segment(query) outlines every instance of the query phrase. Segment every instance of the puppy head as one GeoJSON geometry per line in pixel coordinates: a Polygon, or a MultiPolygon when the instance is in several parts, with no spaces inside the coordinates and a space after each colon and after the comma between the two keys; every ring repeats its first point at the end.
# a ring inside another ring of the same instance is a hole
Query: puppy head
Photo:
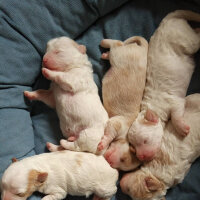
{"type": "Polygon", "coordinates": [[[68,70],[69,66],[71,67],[72,66],[77,64],[78,61],[79,63],[81,59],[79,58],[84,57],[82,56],[86,54],[86,48],[84,45],[80,45],[73,40],[67,37],[59,37],[61,38],[57,38],[50,40],[47,44],[47,49],[45,54],[43,58],[43,66],[52,70],[63,71],[68,70]]]}
{"type": "Polygon", "coordinates": [[[134,151],[132,147],[130,147],[128,142],[124,139],[123,139],[112,142],[111,144],[107,151],[105,152],[104,156],[105,158],[111,166],[112,167],[121,170],[125,171],[129,171],[137,168],[141,163],[137,158],[134,151]]]}
{"type": "Polygon", "coordinates": [[[37,191],[45,182],[48,176],[48,173],[44,172],[40,172],[36,170],[32,169],[33,170],[29,170],[23,165],[19,165],[20,161],[15,163],[14,163],[10,166],[8,168],[4,173],[2,178],[1,187],[1,199],[4,200],[24,200],[31,196],[33,192],[37,191]]]}
{"type": "Polygon", "coordinates": [[[158,117],[153,111],[149,110],[148,109],[145,113],[143,112],[139,113],[138,117],[137,118],[133,123],[130,129],[129,128],[128,137],[129,141],[133,146],[136,150],[136,154],[138,158],[142,161],[149,161],[153,159],[156,154],[160,149],[161,142],[163,134],[163,128],[159,118],[158,117]]]}
{"type": "Polygon", "coordinates": [[[141,171],[142,170],[137,170],[137,171],[129,173],[124,175],[121,180],[120,183],[121,188],[124,193],[129,195],[132,199],[137,200],[141,199],[146,200],[164,200],[164,196],[166,193],[165,184],[150,173],[141,171]]]}

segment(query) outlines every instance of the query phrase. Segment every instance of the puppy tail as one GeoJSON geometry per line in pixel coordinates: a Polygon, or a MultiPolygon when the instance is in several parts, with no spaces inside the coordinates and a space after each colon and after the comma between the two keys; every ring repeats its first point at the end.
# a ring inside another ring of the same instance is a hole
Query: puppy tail
{"type": "Polygon", "coordinates": [[[132,37],[131,37],[124,41],[125,46],[126,45],[130,44],[135,43],[139,46],[144,46],[148,47],[148,42],[146,41],[147,40],[140,36],[134,36],[132,37]]]}
{"type": "Polygon", "coordinates": [[[166,16],[164,20],[168,20],[174,18],[179,18],[184,19],[188,21],[193,21],[200,22],[200,14],[196,13],[192,11],[186,10],[177,10],[175,11],[170,13],[166,16]]]}

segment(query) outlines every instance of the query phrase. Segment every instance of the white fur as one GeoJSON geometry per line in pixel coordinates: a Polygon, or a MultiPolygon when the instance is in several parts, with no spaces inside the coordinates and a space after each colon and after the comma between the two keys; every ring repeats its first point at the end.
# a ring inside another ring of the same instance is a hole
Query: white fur
{"type": "Polygon", "coordinates": [[[168,123],[164,131],[163,140],[161,146],[161,152],[150,162],[143,165],[140,169],[135,171],[128,174],[123,178],[122,177],[121,186],[123,191],[131,196],[135,200],[136,199],[142,200],[142,199],[149,200],[159,200],[163,198],[169,188],[181,182],[182,182],[190,167],[192,163],[196,158],[200,156],[200,94],[194,94],[186,97],[186,105],[184,117],[185,121],[190,125],[191,129],[191,134],[184,139],[179,136],[176,131],[171,122],[168,123]],[[144,179],[148,177],[153,177],[157,179],[162,187],[154,188],[154,191],[149,191],[149,192],[144,180],[144,179]],[[143,198],[142,194],[149,195],[149,198],[143,198]],[[136,198],[135,195],[139,196],[136,198]]]}
{"type": "Polygon", "coordinates": [[[93,154],[89,153],[80,152],[76,152],[64,150],[65,151],[46,153],[30,157],[14,163],[10,165],[3,175],[2,180],[2,200],[20,200],[25,199],[29,196],[21,197],[16,194],[21,193],[26,193],[28,187],[31,185],[35,190],[31,192],[38,191],[47,195],[42,200],[55,200],[64,199],[67,195],[67,194],[87,197],[93,193],[99,197],[109,200],[115,193],[117,189],[116,182],[118,178],[118,173],[116,169],[111,168],[105,159],[101,156],[97,156],[93,154]],[[48,173],[47,179],[39,186],[36,188],[34,188],[34,184],[37,184],[31,181],[28,176],[31,170],[35,170],[39,172],[48,173]]]}
{"type": "Polygon", "coordinates": [[[104,106],[110,118],[105,129],[104,135],[97,149],[105,149],[108,147],[107,151],[104,155],[107,161],[115,168],[127,171],[132,170],[139,166],[140,163],[129,147],[129,142],[127,136],[128,131],[132,123],[136,118],[140,110],[140,106],[143,95],[145,85],[146,77],[148,42],[143,37],[137,36],[133,36],[123,42],[118,40],[105,39],[101,41],[101,47],[110,48],[108,52],[102,54],[102,58],[109,59],[111,66],[105,75],[102,82],[102,93],[104,106]]]}
{"type": "Polygon", "coordinates": [[[144,146],[149,146],[146,148],[152,148],[151,156],[156,153],[159,149],[163,133],[163,129],[167,121],[171,116],[172,122],[178,133],[185,136],[189,133],[189,128],[182,118],[184,111],[184,106],[185,102],[184,98],[194,69],[193,54],[200,48],[200,34],[190,27],[186,20],[200,21],[200,15],[189,11],[183,11],[179,10],[169,14],[162,21],[160,25],[150,40],[148,54],[147,80],[141,108],[141,113],[137,116],[144,119],[144,114],[148,108],[149,109],[158,116],[158,122],[152,124],[144,123],[139,120],[135,121],[129,131],[128,136],[130,141],[137,151],[144,152],[144,146]],[[138,140],[143,145],[137,145],[138,140]]]}
{"type": "MultiPolygon", "coordinates": [[[[104,129],[108,118],[108,116],[102,104],[98,93],[98,89],[93,79],[93,73],[92,66],[88,59],[83,46],[76,43],[72,40],[65,37],[61,37],[49,41],[47,45],[47,51],[43,58],[43,64],[45,68],[42,69],[44,77],[52,81],[47,98],[38,97],[34,98],[43,101],[48,105],[55,107],[60,121],[60,126],[63,134],[66,138],[75,137],[69,141],[65,140],[61,140],[61,145],[63,148],[77,151],[86,151],[96,153],[98,143],[99,143],[104,133],[104,129]]],[[[55,151],[60,148],[48,142],[48,147],[50,151],[55,151]]],[[[31,95],[36,95],[37,91],[33,92],[25,92],[25,96],[31,99],[31,95]]]]}

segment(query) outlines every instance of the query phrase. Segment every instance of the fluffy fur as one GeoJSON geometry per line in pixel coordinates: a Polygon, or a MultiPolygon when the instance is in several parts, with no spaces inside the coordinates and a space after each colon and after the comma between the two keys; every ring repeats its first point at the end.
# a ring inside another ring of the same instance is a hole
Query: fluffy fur
{"type": "Polygon", "coordinates": [[[102,54],[102,58],[109,59],[111,66],[103,79],[102,84],[103,104],[107,111],[110,118],[105,129],[104,136],[98,147],[99,150],[106,149],[109,145],[111,143],[110,147],[104,155],[105,157],[112,167],[127,171],[136,168],[140,163],[129,147],[129,143],[127,139],[127,134],[128,130],[140,111],[140,106],[145,86],[146,76],[148,42],[143,38],[138,36],[134,36],[123,42],[117,40],[105,39],[101,41],[101,47],[110,48],[109,52],[102,54]]]}
{"type": "Polygon", "coordinates": [[[130,142],[136,149],[136,153],[138,158],[143,161],[148,161],[152,159],[160,149],[161,140],[163,135],[163,128],[170,117],[176,130],[180,135],[185,136],[189,133],[190,128],[183,118],[185,103],[185,97],[188,86],[194,69],[193,54],[198,51],[200,44],[200,36],[199,29],[193,30],[186,20],[200,21],[200,15],[190,11],[178,10],[167,15],[162,21],[158,28],[153,35],[150,40],[148,54],[147,80],[144,95],[142,102],[141,111],[136,120],[132,125],[129,131],[128,136],[130,142]]]}
{"type": "Polygon", "coordinates": [[[67,194],[79,196],[85,196],[87,197],[93,193],[95,194],[94,200],[95,199],[109,200],[115,193],[117,189],[116,184],[118,177],[118,172],[109,165],[103,156],[99,156],[89,153],[68,151],[68,150],[41,154],[21,160],[10,165],[3,175],[2,180],[2,193],[1,200],[26,200],[33,192],[38,191],[47,195],[42,198],[42,200],[60,200],[65,198],[67,194]]]}
{"type": "Polygon", "coordinates": [[[135,200],[159,200],[163,199],[168,189],[173,186],[181,182],[187,173],[192,163],[196,158],[200,156],[200,94],[195,94],[187,97],[185,110],[184,119],[190,127],[191,134],[190,134],[185,138],[180,137],[173,126],[171,120],[167,125],[164,132],[163,140],[161,145],[161,149],[154,159],[149,162],[144,164],[140,169],[133,172],[127,174],[122,178],[120,183],[122,191],[129,195],[135,200]]]}
{"type": "Polygon", "coordinates": [[[77,44],[76,42],[66,37],[60,37],[49,41],[47,45],[47,51],[43,58],[43,63],[42,74],[48,79],[52,81],[51,86],[49,90],[39,90],[32,92],[24,91],[25,96],[32,100],[39,100],[56,109],[60,122],[60,126],[63,134],[68,140],[61,140],[60,142],[61,146],[57,146],[47,142],[47,146],[50,151],[56,151],[64,148],[77,151],[86,151],[96,153],[98,144],[103,136],[106,123],[108,119],[108,116],[102,104],[98,94],[98,89],[93,79],[92,66],[88,59],[85,46],[77,44]]]}

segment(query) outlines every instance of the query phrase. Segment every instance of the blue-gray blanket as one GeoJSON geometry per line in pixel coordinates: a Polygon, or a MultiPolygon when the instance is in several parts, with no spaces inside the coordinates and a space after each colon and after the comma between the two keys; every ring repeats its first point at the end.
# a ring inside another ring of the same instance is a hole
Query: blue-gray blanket
{"type": "MultiPolygon", "coordinates": [[[[102,50],[99,46],[100,41],[104,38],[108,38],[124,40],[131,36],[140,35],[149,40],[155,30],[164,16],[171,11],[178,9],[189,9],[200,13],[200,0],[103,0],[0,0],[0,177],[11,162],[11,157],[21,158],[41,153],[46,151],[45,144],[48,141],[57,143],[62,136],[59,126],[58,119],[56,113],[42,103],[38,102],[29,103],[23,96],[23,90],[34,90],[40,88],[48,88],[50,83],[41,76],[41,63],[42,57],[45,51],[47,41],[53,38],[61,36],[68,36],[87,46],[87,53],[93,65],[94,73],[94,78],[101,94],[101,80],[105,72],[108,68],[108,63],[103,62],[100,58],[102,50]]],[[[200,200],[200,160],[199,158],[193,165],[189,173],[186,177],[183,183],[170,190],[167,195],[167,200],[200,200]]],[[[196,58],[196,70],[194,74],[189,88],[188,93],[193,93],[200,92],[200,63],[196,58]]],[[[113,199],[122,200],[130,199],[119,190],[113,199]]],[[[36,194],[31,197],[31,200],[41,198],[41,194],[36,194]]],[[[66,199],[82,199],[81,197],[69,197],[66,199]]],[[[199,57],[198,53],[195,58],[199,57]]]]}

